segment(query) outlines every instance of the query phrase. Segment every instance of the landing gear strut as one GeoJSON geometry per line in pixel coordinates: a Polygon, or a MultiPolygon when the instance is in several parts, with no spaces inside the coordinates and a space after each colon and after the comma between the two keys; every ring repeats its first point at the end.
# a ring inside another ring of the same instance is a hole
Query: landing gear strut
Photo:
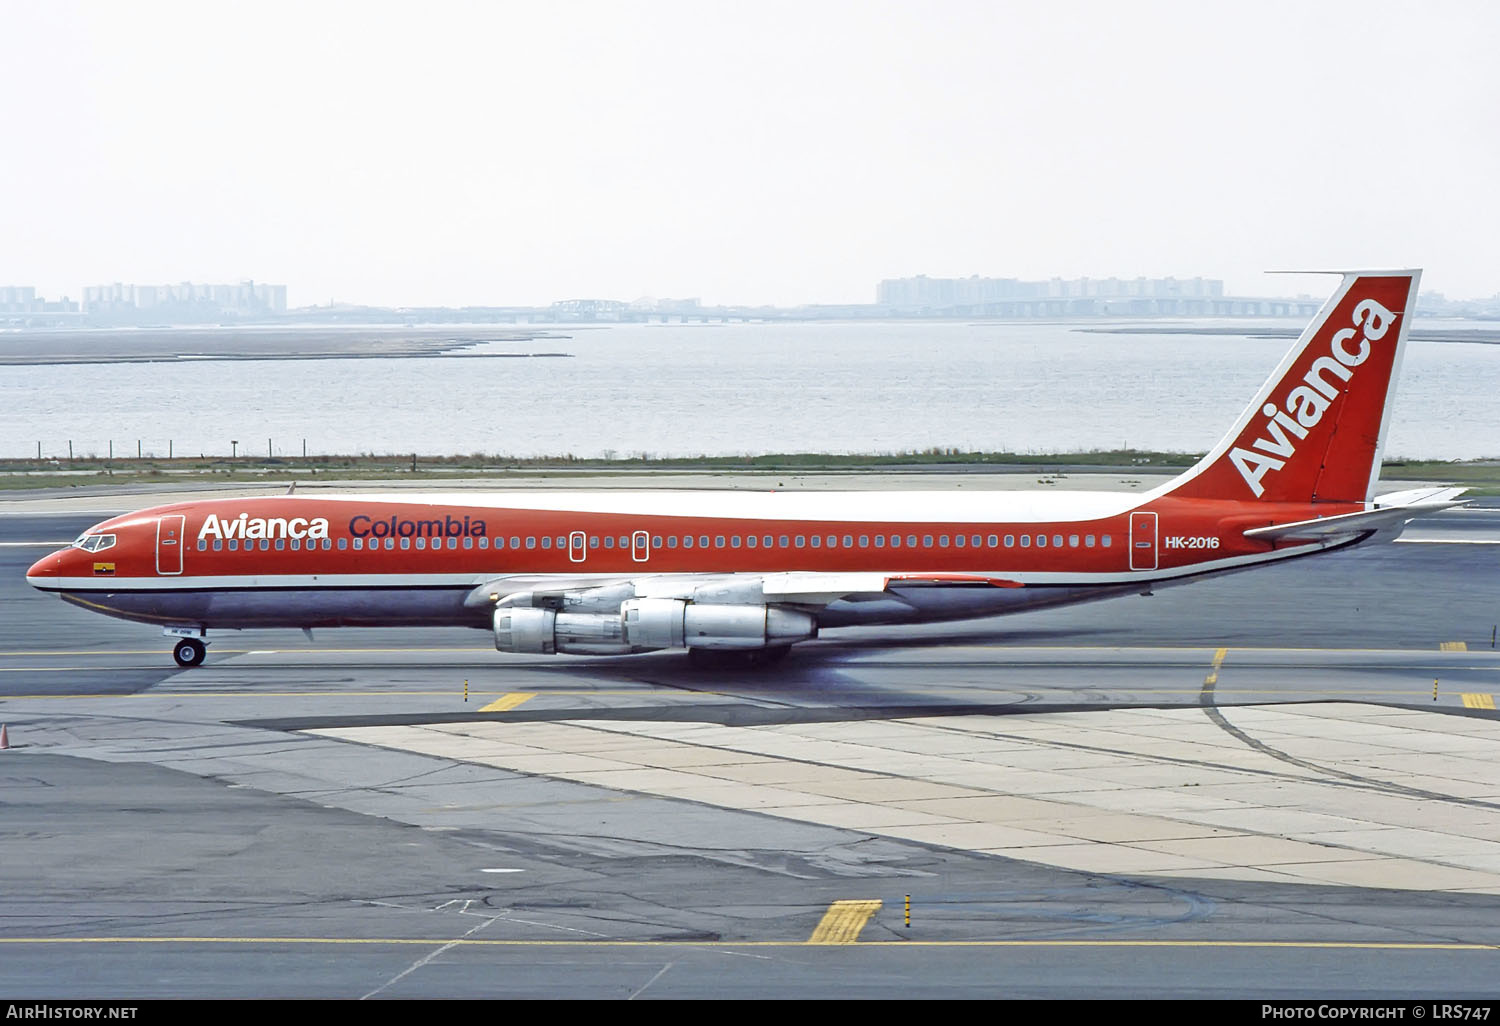
{"type": "Polygon", "coordinates": [[[184,668],[196,667],[203,662],[206,654],[206,644],[201,640],[194,638],[185,638],[178,641],[173,650],[173,655],[177,664],[184,668]]]}

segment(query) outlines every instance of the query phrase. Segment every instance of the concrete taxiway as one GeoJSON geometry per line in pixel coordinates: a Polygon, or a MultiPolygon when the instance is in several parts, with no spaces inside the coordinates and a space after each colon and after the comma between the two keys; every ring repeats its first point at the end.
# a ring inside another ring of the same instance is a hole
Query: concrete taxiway
{"type": "Polygon", "coordinates": [[[179,672],[154,629],[91,615],[27,590],[20,576],[47,540],[70,538],[107,510],[93,510],[16,510],[0,519],[0,712],[13,748],[0,754],[6,838],[0,878],[0,990],[12,997],[956,996],[1489,997],[1500,961],[1500,656],[1490,646],[1500,604],[1500,515],[1495,503],[1413,524],[1411,542],[1355,550],[1120,600],[968,624],[829,632],[770,670],[710,674],[669,653],[619,659],[530,658],[495,654],[485,634],[455,630],[220,634],[203,668],[179,672]]]}

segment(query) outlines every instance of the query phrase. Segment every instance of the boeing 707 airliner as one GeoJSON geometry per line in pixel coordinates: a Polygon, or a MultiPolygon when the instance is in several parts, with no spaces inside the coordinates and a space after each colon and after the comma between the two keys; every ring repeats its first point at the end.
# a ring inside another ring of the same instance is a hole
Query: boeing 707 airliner
{"type": "Polygon", "coordinates": [[[1124,594],[1319,553],[1398,533],[1412,516],[1454,505],[1455,488],[1374,495],[1420,271],[1346,272],[1338,288],[1220,443],[1188,471],[1147,493],[711,492],[284,495],[171,503],[106,520],[28,569],[28,583],[86,609],[162,627],[184,668],[204,661],[209,630],[280,627],[451,625],[490,630],[500,652],[611,655],[673,649],[771,659],[825,628],[977,618],[1124,594]]]}

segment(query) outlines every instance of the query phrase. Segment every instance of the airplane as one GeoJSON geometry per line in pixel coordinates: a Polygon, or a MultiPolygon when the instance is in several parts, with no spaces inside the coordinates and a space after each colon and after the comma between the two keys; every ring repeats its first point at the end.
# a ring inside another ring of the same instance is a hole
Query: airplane
{"type": "Polygon", "coordinates": [[[972,619],[1133,593],[1394,537],[1413,516],[1454,506],[1461,489],[1421,489],[1373,495],[1421,271],[1350,271],[1223,439],[1192,468],[1145,494],[1089,492],[554,492],[296,495],[181,501],[107,519],[27,570],[28,584],[89,610],[161,626],[183,668],[203,663],[210,629],[463,626],[492,631],[496,650],[509,653],[615,655],[680,648],[708,664],[771,662],[824,628],[972,619]]]}

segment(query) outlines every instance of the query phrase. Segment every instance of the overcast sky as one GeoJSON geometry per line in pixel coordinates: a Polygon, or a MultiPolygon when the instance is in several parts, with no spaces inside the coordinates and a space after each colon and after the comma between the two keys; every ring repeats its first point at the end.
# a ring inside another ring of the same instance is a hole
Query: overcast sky
{"type": "Polygon", "coordinates": [[[1462,299],[1500,293],[1500,4],[1481,0],[1005,3],[998,0],[473,3],[79,2],[0,0],[0,284],[34,285],[51,299],[93,283],[260,280],[287,284],[289,304],[542,304],[561,298],[701,297],[706,303],[872,302],[878,279],[905,276],[1214,276],[1240,294],[1326,293],[1325,280],[1263,278],[1270,268],[1425,267],[1424,286],[1462,299]]]}

